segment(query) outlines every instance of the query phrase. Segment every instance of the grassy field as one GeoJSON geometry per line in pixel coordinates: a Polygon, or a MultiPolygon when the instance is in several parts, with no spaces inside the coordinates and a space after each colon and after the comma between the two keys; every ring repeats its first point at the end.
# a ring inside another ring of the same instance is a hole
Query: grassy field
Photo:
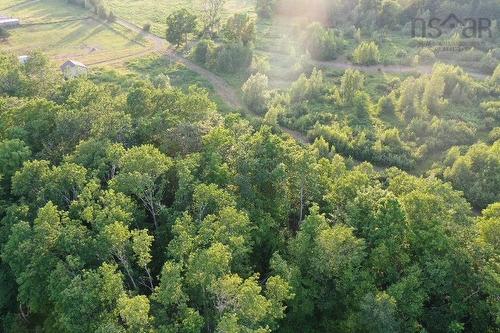
{"type": "MultiPolygon", "coordinates": [[[[191,11],[194,9],[197,15],[201,14],[203,7],[203,0],[133,0],[129,1],[117,0],[104,0],[106,7],[119,17],[126,19],[142,27],[146,23],[152,24],[152,32],[162,36],[164,35],[166,26],[165,22],[168,15],[175,10],[181,8],[187,8],[191,11]]],[[[237,12],[249,11],[254,9],[254,0],[228,0],[225,7],[225,14],[228,15],[237,12]]]]}
{"type": "Polygon", "coordinates": [[[6,41],[0,44],[1,49],[13,52],[18,55],[25,54],[32,50],[39,50],[45,52],[57,63],[61,63],[69,58],[81,61],[86,64],[100,63],[113,59],[144,53],[150,48],[146,41],[124,29],[121,25],[103,23],[91,17],[91,12],[69,4],[62,0],[43,0],[5,10],[4,14],[21,19],[22,27],[10,29],[11,37],[6,41]]]}
{"type": "MultiPolygon", "coordinates": [[[[0,11],[10,7],[16,5],[23,3],[23,0],[1,0],[0,3],[0,11]]],[[[2,15],[1,11],[0,13],[0,17],[2,15]]]]}

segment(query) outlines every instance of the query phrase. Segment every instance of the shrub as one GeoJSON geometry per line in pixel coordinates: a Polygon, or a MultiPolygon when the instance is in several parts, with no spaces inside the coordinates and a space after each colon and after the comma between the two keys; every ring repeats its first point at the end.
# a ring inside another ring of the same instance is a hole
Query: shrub
{"type": "Polygon", "coordinates": [[[459,60],[463,61],[478,62],[479,62],[484,55],[485,54],[481,51],[474,48],[472,48],[468,50],[460,53],[459,58],[459,60]]]}
{"type": "Polygon", "coordinates": [[[188,35],[192,33],[196,30],[196,23],[197,17],[185,8],[183,8],[173,12],[168,16],[166,21],[167,25],[166,36],[167,41],[174,44],[178,47],[182,42],[186,43],[188,39],[188,35]]]}
{"type": "Polygon", "coordinates": [[[495,84],[500,85],[500,63],[496,68],[491,77],[491,82],[495,84]]]}
{"type": "Polygon", "coordinates": [[[308,99],[317,99],[321,94],[322,90],[324,86],[323,79],[323,75],[322,71],[315,68],[311,74],[309,78],[308,78],[303,74],[291,85],[290,90],[290,97],[292,102],[299,102],[308,99]]]}
{"type": "Polygon", "coordinates": [[[205,64],[209,63],[211,55],[213,51],[214,45],[213,41],[204,39],[197,43],[193,51],[193,58],[196,62],[201,64],[205,64]]]}
{"type": "Polygon", "coordinates": [[[223,33],[224,37],[228,42],[233,43],[241,42],[245,46],[254,41],[255,37],[255,22],[249,15],[245,14],[237,13],[228,19],[223,29],[223,33]]]}
{"type": "Polygon", "coordinates": [[[356,116],[357,117],[360,122],[369,118],[369,112],[371,104],[370,98],[368,94],[366,92],[362,91],[358,91],[355,95],[353,101],[353,105],[356,116]]]}
{"type": "Polygon", "coordinates": [[[480,69],[485,73],[491,74],[496,68],[498,64],[498,60],[494,57],[492,52],[490,51],[480,59],[480,69]]]}
{"type": "Polygon", "coordinates": [[[108,22],[112,23],[116,21],[116,17],[112,11],[111,10],[107,18],[108,22]]]}
{"type": "Polygon", "coordinates": [[[250,65],[252,60],[253,54],[251,49],[239,43],[235,44],[225,44],[221,46],[217,49],[214,63],[212,64],[217,71],[221,72],[234,73],[242,70],[246,70],[250,65]]]}
{"type": "Polygon", "coordinates": [[[406,58],[408,56],[408,52],[404,49],[398,49],[395,54],[396,57],[399,58],[406,58]]]}
{"type": "Polygon", "coordinates": [[[419,63],[424,64],[430,64],[435,62],[436,58],[435,53],[429,48],[423,48],[418,52],[419,58],[419,63]]]}
{"type": "Polygon", "coordinates": [[[330,60],[335,59],[340,52],[343,47],[344,42],[342,38],[335,35],[334,31],[330,29],[326,29],[322,27],[319,23],[312,23],[308,28],[306,33],[304,37],[304,45],[306,49],[310,54],[313,59],[320,60],[330,60]]]}
{"type": "Polygon", "coordinates": [[[256,11],[259,17],[266,18],[270,18],[273,14],[275,7],[275,0],[257,0],[256,3],[256,11]]]}
{"type": "Polygon", "coordinates": [[[380,53],[377,45],[373,42],[362,42],[356,49],[353,54],[353,60],[356,64],[365,65],[374,65],[380,63],[380,53]]]}
{"type": "Polygon", "coordinates": [[[106,20],[108,16],[105,7],[102,5],[98,5],[96,8],[96,13],[100,19],[106,20]]]}
{"type": "Polygon", "coordinates": [[[263,56],[254,56],[252,62],[251,68],[253,73],[261,73],[266,74],[270,69],[270,65],[267,57],[263,56]]]}
{"type": "Polygon", "coordinates": [[[244,83],[242,87],[243,97],[244,102],[250,110],[258,114],[264,114],[267,108],[266,104],[268,96],[268,80],[267,76],[263,74],[258,73],[253,75],[244,83]]]}
{"type": "Polygon", "coordinates": [[[488,139],[490,143],[492,143],[498,140],[500,140],[500,127],[495,127],[489,132],[488,137],[488,139]]]}
{"type": "Polygon", "coordinates": [[[390,96],[382,96],[379,100],[377,104],[377,109],[376,107],[377,114],[384,115],[394,115],[395,113],[396,108],[394,99],[390,96]]]}
{"type": "Polygon", "coordinates": [[[4,39],[8,39],[6,38],[10,37],[10,35],[9,31],[4,28],[0,27],[0,40],[4,39]]]}
{"type": "Polygon", "coordinates": [[[145,23],[142,28],[143,31],[145,32],[149,32],[151,29],[151,24],[149,23],[145,23]]]}

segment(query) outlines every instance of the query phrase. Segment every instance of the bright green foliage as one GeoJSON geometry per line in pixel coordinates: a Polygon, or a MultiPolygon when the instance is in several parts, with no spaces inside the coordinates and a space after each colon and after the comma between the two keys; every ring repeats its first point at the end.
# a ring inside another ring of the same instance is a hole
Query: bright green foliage
{"type": "MultiPolygon", "coordinates": [[[[103,264],[97,270],[85,271],[69,280],[67,286],[58,296],[56,300],[55,307],[61,318],[61,328],[66,331],[75,332],[86,332],[91,331],[106,332],[112,329],[118,330],[117,320],[118,313],[116,308],[124,292],[122,280],[122,275],[116,272],[116,266],[113,265],[103,264]]],[[[128,309],[123,309],[123,299],[122,301],[120,314],[127,324],[132,319],[129,315],[128,309]]]]}
{"type": "Polygon", "coordinates": [[[119,312],[121,318],[124,322],[127,328],[127,332],[150,332],[149,328],[151,319],[149,316],[150,308],[149,299],[143,295],[135,296],[131,298],[124,296],[118,299],[117,304],[117,308],[119,312]]]}
{"type": "Polygon", "coordinates": [[[255,37],[255,22],[246,14],[236,14],[229,18],[226,23],[223,29],[223,33],[225,38],[232,43],[240,42],[245,46],[249,43],[254,41],[255,37]]]}
{"type": "Polygon", "coordinates": [[[248,108],[253,112],[259,114],[263,114],[268,109],[266,104],[268,97],[268,79],[266,75],[259,73],[253,75],[243,84],[242,89],[243,95],[243,99],[248,108]]]}
{"type": "MultiPolygon", "coordinates": [[[[0,322],[1,332],[163,332],[174,333],[243,332],[261,333],[315,332],[494,332],[499,323],[498,275],[498,143],[494,139],[497,109],[491,81],[475,81],[455,66],[436,65],[431,74],[401,81],[388,74],[382,77],[349,70],[343,73],[313,70],[311,76],[301,76],[288,91],[272,92],[265,105],[271,107],[264,125],[257,119],[249,121],[237,113],[219,113],[207,90],[195,87],[178,88],[154,82],[159,73],[143,79],[108,71],[54,84],[52,91],[32,97],[16,89],[0,99],[0,322]],[[441,153],[445,162],[415,170],[415,164],[441,153]],[[308,132],[312,144],[287,129],[288,125],[308,132]],[[491,141],[466,147],[489,133],[491,141]],[[384,165],[412,169],[416,177],[396,168],[380,168],[384,165]],[[485,209],[475,218],[471,205],[485,209]],[[376,168],[364,160],[377,162],[376,168]]],[[[339,13],[366,11],[366,17],[354,19],[391,28],[391,1],[364,1],[336,3],[339,13]]],[[[0,72],[11,74],[2,62],[0,72]]],[[[180,80],[175,73],[172,85],[180,80]]]]}
{"type": "Polygon", "coordinates": [[[340,92],[339,90],[341,101],[344,103],[348,104],[352,103],[357,92],[362,90],[364,85],[364,79],[363,75],[359,71],[348,69],[342,77],[341,81],[340,92]]]}
{"type": "Polygon", "coordinates": [[[178,10],[174,12],[168,16],[166,21],[167,25],[166,37],[167,41],[174,44],[178,47],[182,42],[187,43],[188,35],[194,32],[196,27],[196,16],[192,14],[187,10],[183,8],[178,10]]]}
{"type": "Polygon", "coordinates": [[[0,174],[1,174],[8,179],[15,173],[15,171],[21,167],[24,161],[25,161],[31,156],[31,152],[29,148],[25,146],[24,142],[17,139],[12,140],[8,140],[0,141],[0,174]]]}
{"type": "Polygon", "coordinates": [[[25,64],[20,63],[16,56],[4,52],[0,52],[0,96],[4,95],[33,97],[37,96],[42,97],[50,96],[54,90],[60,83],[60,77],[51,65],[48,58],[43,54],[39,52],[32,52],[28,54],[29,57],[25,64]]]}
{"type": "Polygon", "coordinates": [[[480,207],[485,207],[490,203],[498,202],[500,198],[498,189],[500,185],[498,175],[500,168],[500,141],[496,141],[493,145],[489,146],[482,143],[472,146],[464,155],[459,157],[454,161],[453,165],[446,169],[444,173],[446,178],[450,180],[458,189],[462,190],[469,200],[480,207]]]}
{"type": "Polygon", "coordinates": [[[166,172],[171,168],[172,164],[171,159],[163,154],[153,146],[149,145],[144,145],[129,149],[120,159],[119,164],[120,171],[117,177],[112,180],[112,186],[125,193],[133,195],[138,198],[152,217],[155,228],[158,228],[157,216],[161,208],[161,201],[164,194],[166,183],[166,172]]]}
{"type": "Polygon", "coordinates": [[[78,195],[83,188],[87,178],[87,173],[86,169],[78,165],[70,163],[65,163],[59,166],[49,166],[49,162],[41,160],[27,161],[20,170],[16,172],[12,178],[12,193],[24,199],[28,203],[32,205],[42,205],[47,201],[51,200],[61,207],[67,207],[72,200],[76,199],[78,195]]]}
{"type": "Polygon", "coordinates": [[[494,72],[491,77],[491,80],[494,84],[499,85],[500,83],[500,63],[496,68],[494,72]]]}
{"type": "Polygon", "coordinates": [[[390,116],[395,114],[396,108],[395,102],[393,97],[391,96],[382,96],[379,100],[376,107],[376,113],[379,115],[386,115],[390,116]]]}
{"type": "Polygon", "coordinates": [[[301,74],[301,76],[294,82],[292,84],[290,88],[290,97],[293,102],[300,102],[306,100],[312,100],[316,99],[320,96],[322,92],[325,87],[324,81],[324,77],[322,71],[314,68],[309,78],[305,74],[301,74]]]}
{"type": "Polygon", "coordinates": [[[497,201],[496,203],[489,205],[482,213],[482,217],[478,221],[479,236],[481,241],[492,246],[493,249],[498,252],[500,249],[500,205],[497,201]]]}
{"type": "Polygon", "coordinates": [[[339,55],[343,48],[344,42],[342,38],[338,36],[338,34],[332,30],[323,28],[322,25],[316,22],[311,24],[307,29],[303,38],[305,48],[314,60],[333,60],[339,55]]]}
{"type": "Polygon", "coordinates": [[[355,50],[353,54],[353,59],[354,63],[362,65],[374,65],[380,63],[381,59],[380,58],[380,52],[377,45],[373,42],[362,42],[355,50]]]}

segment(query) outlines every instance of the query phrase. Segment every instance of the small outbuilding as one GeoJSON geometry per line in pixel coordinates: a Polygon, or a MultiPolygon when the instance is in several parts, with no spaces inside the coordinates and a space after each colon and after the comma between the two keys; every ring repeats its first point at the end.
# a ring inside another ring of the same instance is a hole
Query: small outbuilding
{"type": "Polygon", "coordinates": [[[0,27],[3,28],[7,28],[16,27],[20,25],[20,21],[19,19],[1,16],[0,17],[0,27]]]}
{"type": "Polygon", "coordinates": [[[89,68],[82,63],[74,60],[68,60],[62,64],[60,68],[63,74],[66,78],[73,78],[87,73],[89,68]]]}
{"type": "Polygon", "coordinates": [[[30,56],[28,55],[22,55],[18,57],[18,59],[19,63],[24,65],[30,58],[30,56]]]}

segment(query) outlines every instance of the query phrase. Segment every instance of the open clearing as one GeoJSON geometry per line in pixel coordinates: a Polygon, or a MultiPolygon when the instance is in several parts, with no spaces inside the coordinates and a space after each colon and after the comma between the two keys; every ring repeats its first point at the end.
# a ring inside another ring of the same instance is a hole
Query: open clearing
{"type": "Polygon", "coordinates": [[[149,42],[136,33],[132,33],[120,25],[104,23],[94,18],[90,12],[79,7],[68,4],[62,0],[46,0],[42,1],[36,1],[4,10],[3,14],[21,19],[22,26],[10,30],[11,36],[7,41],[1,43],[1,48],[19,55],[25,54],[32,50],[39,50],[45,52],[57,63],[61,63],[69,58],[77,60],[86,64],[101,63],[114,59],[144,54],[152,49],[149,42]]]}

